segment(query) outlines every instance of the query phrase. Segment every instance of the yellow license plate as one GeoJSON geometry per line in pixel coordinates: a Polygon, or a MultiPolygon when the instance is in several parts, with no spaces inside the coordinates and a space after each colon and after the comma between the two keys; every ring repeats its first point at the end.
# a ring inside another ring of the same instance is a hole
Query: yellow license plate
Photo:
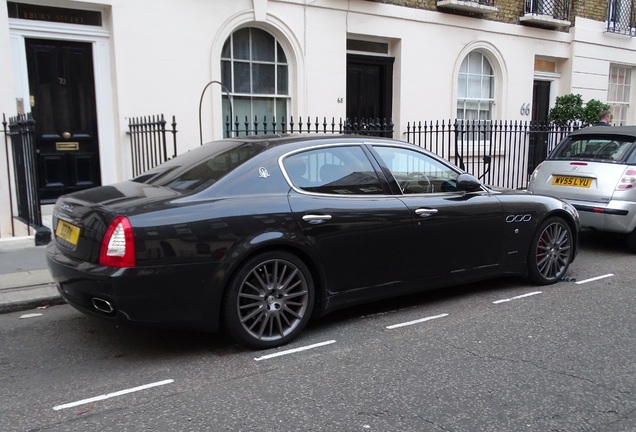
{"type": "Polygon", "coordinates": [[[60,238],[74,245],[77,245],[79,237],[80,232],[80,228],[74,225],[68,223],[62,220],[58,220],[58,223],[55,231],[55,235],[60,238]]]}
{"type": "Polygon", "coordinates": [[[554,176],[552,181],[552,185],[565,186],[569,186],[585,188],[590,188],[593,179],[587,178],[576,177],[564,176],[554,176]]]}

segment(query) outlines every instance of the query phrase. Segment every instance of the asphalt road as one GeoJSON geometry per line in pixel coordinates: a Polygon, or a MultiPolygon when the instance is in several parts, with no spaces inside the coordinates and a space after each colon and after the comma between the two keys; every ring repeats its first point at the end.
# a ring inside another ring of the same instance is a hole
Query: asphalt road
{"type": "Polygon", "coordinates": [[[311,324],[300,338],[284,348],[259,352],[247,350],[220,336],[120,327],[84,316],[67,306],[0,315],[0,430],[7,431],[425,431],[477,432],[482,431],[579,431],[632,432],[636,430],[636,278],[635,259],[619,243],[603,236],[584,236],[582,251],[568,273],[569,280],[547,287],[537,287],[518,280],[499,280],[377,303],[340,312],[311,324]]]}

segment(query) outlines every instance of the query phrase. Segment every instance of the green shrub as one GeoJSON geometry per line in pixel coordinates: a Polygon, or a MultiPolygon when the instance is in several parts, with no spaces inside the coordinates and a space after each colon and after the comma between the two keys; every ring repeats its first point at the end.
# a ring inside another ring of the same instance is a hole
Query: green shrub
{"type": "Polygon", "coordinates": [[[566,126],[573,122],[578,121],[588,125],[597,123],[599,120],[599,112],[610,109],[609,105],[595,99],[591,99],[584,106],[581,94],[568,94],[557,97],[554,107],[550,109],[548,116],[548,120],[560,126],[566,126]]]}

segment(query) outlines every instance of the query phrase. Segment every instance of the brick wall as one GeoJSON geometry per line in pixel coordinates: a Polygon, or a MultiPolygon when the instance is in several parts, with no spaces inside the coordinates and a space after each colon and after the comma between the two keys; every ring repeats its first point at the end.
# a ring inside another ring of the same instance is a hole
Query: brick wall
{"type": "MultiPolygon", "coordinates": [[[[495,6],[498,8],[497,12],[486,14],[467,13],[444,11],[446,13],[452,13],[484,19],[513,24],[519,23],[519,17],[523,15],[524,5],[524,0],[495,0],[495,6]]],[[[570,21],[573,23],[576,16],[604,22],[607,18],[607,0],[596,1],[588,0],[570,0],[570,21]]],[[[375,2],[427,10],[437,10],[437,0],[366,0],[375,2]]],[[[554,30],[568,31],[568,28],[560,28],[554,30]]]]}

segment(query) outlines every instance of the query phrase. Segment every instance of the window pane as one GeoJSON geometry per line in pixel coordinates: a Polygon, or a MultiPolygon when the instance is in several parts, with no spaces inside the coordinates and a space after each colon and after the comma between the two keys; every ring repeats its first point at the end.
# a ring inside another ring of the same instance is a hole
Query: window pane
{"type": "Polygon", "coordinates": [[[459,72],[462,73],[467,73],[468,71],[468,56],[466,56],[462,62],[459,72]]]}
{"type": "Polygon", "coordinates": [[[494,98],[494,77],[488,76],[489,77],[484,77],[483,84],[483,89],[482,98],[486,98],[490,99],[494,98]]]}
{"type": "Polygon", "coordinates": [[[263,30],[252,28],[252,61],[264,61],[275,62],[275,41],[273,36],[263,30]]]}
{"type": "Polygon", "coordinates": [[[251,93],[251,85],[250,72],[250,64],[245,62],[234,62],[234,92],[239,93],[251,93]]]}
{"type": "Polygon", "coordinates": [[[280,44],[277,43],[277,62],[280,63],[287,63],[286,55],[285,54],[280,44]]]}
{"type": "Polygon", "coordinates": [[[482,96],[481,77],[479,76],[471,75],[467,77],[468,81],[468,98],[479,98],[482,96]]]}
{"type": "Polygon", "coordinates": [[[239,127],[240,129],[244,127],[243,124],[246,118],[248,122],[252,122],[253,118],[251,112],[251,107],[250,98],[242,97],[233,97],[233,103],[235,120],[237,117],[240,124],[239,127]]]}
{"type": "Polygon", "coordinates": [[[476,52],[471,52],[468,57],[468,71],[469,73],[478,74],[482,73],[482,56],[480,53],[476,52]]]}
{"type": "Polygon", "coordinates": [[[253,91],[254,94],[275,94],[275,82],[274,80],[275,66],[271,64],[262,64],[254,63],[252,67],[253,91]]]}
{"type": "Polygon", "coordinates": [[[276,111],[275,115],[276,115],[277,122],[282,121],[287,118],[287,99],[282,99],[280,98],[276,100],[276,111]]]}
{"type": "Polygon", "coordinates": [[[276,94],[283,95],[288,95],[288,67],[285,65],[278,65],[277,68],[277,90],[276,94]]]}
{"type": "Polygon", "coordinates": [[[460,74],[458,78],[458,97],[461,98],[466,98],[468,95],[468,77],[464,74],[460,74]]]}
{"type": "Polygon", "coordinates": [[[233,40],[233,49],[234,47],[233,58],[236,59],[243,59],[248,60],[250,59],[249,38],[249,28],[246,28],[235,31],[232,36],[233,40]]]}
{"type": "Polygon", "coordinates": [[[231,62],[229,61],[221,61],[222,77],[221,82],[227,87],[228,91],[232,92],[233,91],[231,71],[231,62]]]}
{"type": "Polygon", "coordinates": [[[231,58],[231,46],[230,44],[231,38],[228,38],[224,44],[223,48],[222,49],[221,58],[227,58],[225,59],[231,58]]]}
{"type": "Polygon", "coordinates": [[[262,123],[265,118],[268,123],[270,123],[273,121],[274,109],[274,100],[267,98],[253,98],[252,103],[253,115],[257,117],[259,123],[262,123]]]}

